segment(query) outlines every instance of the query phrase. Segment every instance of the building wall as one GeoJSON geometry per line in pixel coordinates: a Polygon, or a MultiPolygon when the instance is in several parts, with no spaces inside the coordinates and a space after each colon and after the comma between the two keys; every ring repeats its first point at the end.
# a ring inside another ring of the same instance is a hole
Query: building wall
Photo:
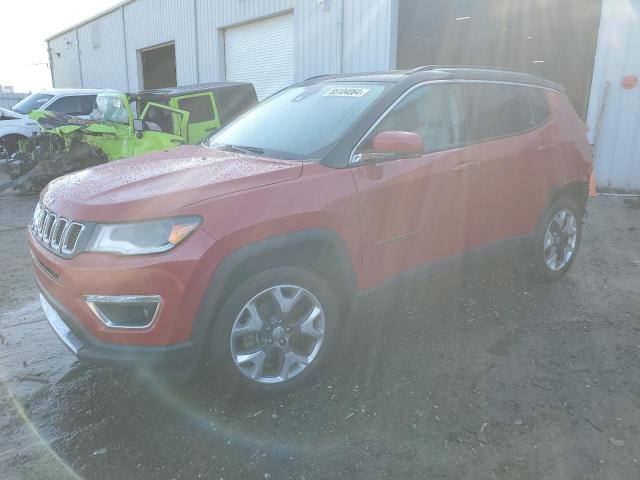
{"type": "Polygon", "coordinates": [[[77,41],[76,40],[76,31],[73,30],[49,41],[49,45],[53,83],[54,87],[65,88],[76,88],[83,85],[80,75],[80,70],[77,41]]]}
{"type": "Polygon", "coordinates": [[[395,23],[397,16],[397,0],[257,0],[137,0],[126,4],[111,12],[50,40],[49,45],[52,52],[53,84],[57,87],[104,87],[133,91],[141,88],[141,70],[139,64],[139,50],[169,42],[175,42],[177,81],[179,85],[224,80],[224,28],[293,10],[295,19],[295,74],[296,80],[327,73],[383,70],[395,67],[395,23]],[[96,27],[100,35],[100,47],[95,47],[96,27]],[[61,52],[59,58],[53,52],[61,52]]]}
{"type": "Polygon", "coordinates": [[[630,90],[624,89],[620,83],[626,75],[635,75],[640,78],[640,0],[604,0],[588,116],[591,141],[595,143],[595,157],[596,181],[599,187],[628,190],[640,190],[640,85],[630,90]]]}
{"type": "Polygon", "coordinates": [[[127,90],[128,86],[127,70],[125,62],[125,42],[122,10],[116,10],[85,25],[80,26],[77,30],[79,43],[80,61],[82,68],[83,87],[100,88],[112,88],[118,90],[127,90]]]}

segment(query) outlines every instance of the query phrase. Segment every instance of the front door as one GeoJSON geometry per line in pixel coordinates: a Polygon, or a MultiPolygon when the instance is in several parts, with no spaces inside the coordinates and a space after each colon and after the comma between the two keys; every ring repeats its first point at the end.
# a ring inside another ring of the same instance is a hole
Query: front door
{"type": "Polygon", "coordinates": [[[135,155],[140,155],[146,153],[174,148],[186,144],[186,134],[189,117],[189,113],[184,111],[172,108],[165,105],[149,102],[146,105],[140,117],[143,123],[143,131],[137,133],[134,144],[134,149],[135,155]]]}
{"type": "Polygon", "coordinates": [[[189,122],[187,134],[187,140],[189,144],[198,144],[215,130],[220,127],[220,122],[219,117],[214,99],[213,93],[207,92],[179,97],[175,99],[177,108],[181,110],[189,112],[189,122]]]}
{"type": "Polygon", "coordinates": [[[407,271],[417,270],[424,265],[463,253],[468,248],[475,233],[479,216],[476,187],[466,148],[462,146],[464,131],[459,107],[460,86],[452,84],[420,86],[407,95],[389,112],[359,149],[361,163],[352,170],[359,196],[364,267],[367,287],[372,288],[386,279],[407,271]],[[367,155],[371,153],[372,138],[378,133],[392,130],[408,131],[420,134],[425,142],[425,154],[412,157],[403,156],[367,164],[367,155]]]}

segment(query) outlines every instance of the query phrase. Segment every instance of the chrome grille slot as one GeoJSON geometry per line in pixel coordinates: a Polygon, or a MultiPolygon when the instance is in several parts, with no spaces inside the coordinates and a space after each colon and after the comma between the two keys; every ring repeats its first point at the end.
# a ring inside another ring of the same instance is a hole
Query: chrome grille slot
{"type": "Polygon", "coordinates": [[[62,239],[68,224],[67,220],[61,217],[59,217],[54,226],[53,231],[51,235],[51,247],[55,249],[59,249],[61,244],[62,239]]]}
{"type": "Polygon", "coordinates": [[[38,223],[36,229],[36,233],[39,238],[42,238],[43,225],[47,217],[48,211],[44,208],[41,212],[38,223]]]}
{"type": "Polygon", "coordinates": [[[51,242],[51,235],[55,222],[56,224],[57,217],[53,212],[49,212],[45,220],[43,227],[43,233],[42,238],[43,242],[47,245],[51,242]]]}
{"type": "Polygon", "coordinates": [[[58,215],[51,211],[46,209],[39,203],[36,208],[30,227],[32,233],[39,243],[49,250],[58,255],[65,256],[69,256],[74,254],[80,238],[85,228],[83,223],[71,220],[58,215]]]}
{"type": "Polygon", "coordinates": [[[69,223],[68,229],[65,235],[62,247],[62,252],[66,254],[72,254],[77,244],[79,238],[84,228],[82,224],[75,222],[69,223]]]}

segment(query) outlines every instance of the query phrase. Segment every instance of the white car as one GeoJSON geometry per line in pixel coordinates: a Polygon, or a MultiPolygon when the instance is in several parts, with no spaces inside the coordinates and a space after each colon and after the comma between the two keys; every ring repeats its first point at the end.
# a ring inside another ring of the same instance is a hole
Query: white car
{"type": "Polygon", "coordinates": [[[88,118],[94,107],[97,94],[107,92],[114,92],[113,90],[101,89],[49,89],[33,93],[22,100],[10,109],[0,108],[0,154],[5,150],[10,154],[17,151],[19,140],[35,135],[40,132],[38,123],[29,118],[29,114],[36,110],[41,111],[45,110],[63,113],[79,117],[88,118]]]}

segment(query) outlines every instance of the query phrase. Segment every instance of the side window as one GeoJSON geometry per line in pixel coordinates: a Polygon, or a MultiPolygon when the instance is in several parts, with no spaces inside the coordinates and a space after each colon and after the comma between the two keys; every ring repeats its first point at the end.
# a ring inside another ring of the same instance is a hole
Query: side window
{"type": "Polygon", "coordinates": [[[447,85],[435,85],[420,87],[410,93],[388,113],[372,134],[371,139],[378,133],[391,130],[407,131],[419,134],[424,140],[425,152],[433,152],[455,147],[461,143],[463,132],[459,109],[460,93],[460,87],[453,84],[447,85]]]}
{"type": "Polygon", "coordinates": [[[215,115],[210,95],[208,94],[179,99],[178,102],[178,108],[189,112],[189,124],[198,123],[211,121],[215,119],[215,115]]]}
{"type": "Polygon", "coordinates": [[[465,84],[465,98],[464,107],[467,118],[467,143],[475,143],[523,132],[532,128],[535,124],[529,102],[527,93],[528,87],[509,86],[494,84],[465,84]]]}
{"type": "Polygon", "coordinates": [[[175,130],[175,127],[172,113],[170,111],[150,105],[147,111],[144,124],[145,130],[158,131],[170,134],[174,134],[175,130]]]}
{"type": "Polygon", "coordinates": [[[95,106],[96,95],[85,95],[78,97],[79,101],[79,108],[78,115],[87,115],[91,114],[95,106]]]}
{"type": "Polygon", "coordinates": [[[72,115],[88,115],[93,111],[96,96],[93,95],[83,96],[68,96],[62,97],[56,100],[50,105],[47,108],[47,110],[72,115]]]}
{"type": "Polygon", "coordinates": [[[534,117],[535,123],[539,125],[546,123],[550,116],[550,107],[547,99],[543,90],[535,88],[528,88],[529,98],[534,117]]]}
{"type": "Polygon", "coordinates": [[[61,97],[56,100],[46,108],[47,110],[61,113],[72,114],[77,111],[79,107],[77,97],[71,96],[67,96],[65,97],[61,97]]]}

